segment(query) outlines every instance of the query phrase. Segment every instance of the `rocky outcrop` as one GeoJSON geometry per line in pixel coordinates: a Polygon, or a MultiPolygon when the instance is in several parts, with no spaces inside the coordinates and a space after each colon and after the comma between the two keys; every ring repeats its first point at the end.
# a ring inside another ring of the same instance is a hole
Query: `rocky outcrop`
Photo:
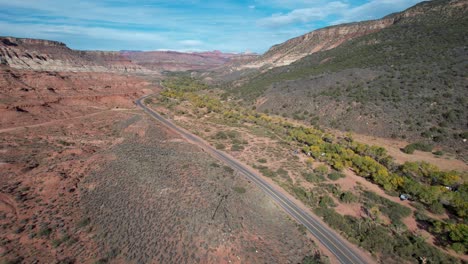
{"type": "Polygon", "coordinates": [[[97,72],[120,73],[157,73],[133,63],[124,57],[118,52],[104,52],[82,51],[76,51],[69,48],[63,43],[55,41],[32,39],[28,39],[9,37],[0,37],[0,63],[18,69],[44,71],[77,72],[97,72]]]}
{"type": "Polygon", "coordinates": [[[270,65],[273,67],[287,65],[308,55],[321,51],[332,49],[351,39],[379,31],[395,23],[395,18],[391,17],[378,20],[361,22],[329,27],[313,31],[304,35],[291,39],[281,44],[272,47],[258,60],[251,63],[246,67],[260,67],[266,65],[270,65]]]}
{"type": "Polygon", "coordinates": [[[165,71],[173,71],[204,70],[218,67],[230,61],[236,61],[247,58],[258,57],[254,54],[246,54],[224,53],[219,51],[201,52],[150,51],[79,51],[70,49],[63,43],[55,41],[6,37],[0,37],[0,64],[9,66],[13,68],[27,70],[71,72],[97,72],[120,73],[151,74],[155,74],[165,71]]]}
{"type": "Polygon", "coordinates": [[[381,19],[361,22],[337,25],[316,30],[271,47],[267,52],[258,58],[242,65],[233,65],[230,70],[231,71],[250,69],[264,68],[268,69],[280,66],[288,65],[308,55],[318,52],[332,49],[350,40],[379,31],[392,25],[398,23],[407,23],[411,18],[429,11],[443,12],[446,13],[455,10],[454,7],[466,6],[468,1],[464,0],[437,0],[439,1],[423,2],[404,11],[387,16],[381,19]],[[447,2],[442,5],[441,2],[447,2]]]}

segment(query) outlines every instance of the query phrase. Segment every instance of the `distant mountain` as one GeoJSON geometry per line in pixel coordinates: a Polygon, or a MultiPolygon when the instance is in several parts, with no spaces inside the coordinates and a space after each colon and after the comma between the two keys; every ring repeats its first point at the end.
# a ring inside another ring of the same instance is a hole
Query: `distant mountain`
{"type": "Polygon", "coordinates": [[[223,53],[219,51],[188,53],[169,51],[82,51],[70,49],[63,43],[55,41],[35,39],[8,37],[0,37],[0,63],[17,69],[70,72],[104,72],[123,73],[146,74],[157,74],[163,71],[171,71],[204,70],[220,66],[229,61],[247,57],[257,57],[253,54],[241,54],[223,53]]]}
{"type": "Polygon", "coordinates": [[[219,51],[203,52],[187,52],[165,51],[122,51],[121,54],[133,62],[146,68],[153,70],[178,71],[197,70],[205,70],[220,66],[232,60],[236,60],[240,58],[249,57],[255,57],[258,55],[252,54],[243,54],[223,53],[219,51]]]}
{"type": "Polygon", "coordinates": [[[218,81],[224,79],[224,85],[232,95],[254,104],[259,110],[272,112],[343,130],[349,130],[367,134],[388,137],[402,137],[412,141],[419,140],[432,141],[458,151],[464,151],[465,147],[460,142],[468,137],[467,129],[468,111],[467,97],[468,37],[468,0],[436,0],[421,3],[400,13],[396,13],[379,20],[340,25],[315,31],[273,47],[264,55],[245,64],[230,68],[224,67],[217,69],[218,81]]]}
{"type": "Polygon", "coordinates": [[[416,14],[412,12],[398,13],[390,15],[381,19],[368,21],[343,24],[322,28],[288,40],[283,43],[272,46],[267,52],[260,56],[251,57],[246,60],[239,61],[235,61],[223,65],[215,69],[210,73],[206,73],[201,76],[229,81],[236,81],[241,82],[243,78],[247,77],[260,71],[265,71],[277,67],[288,65],[307,56],[315,53],[332,49],[337,47],[355,38],[377,32],[398,22],[402,16],[411,16],[416,14]]]}
{"type": "Polygon", "coordinates": [[[74,72],[102,72],[125,73],[151,73],[151,71],[133,63],[124,57],[118,52],[84,51],[79,51],[70,49],[63,43],[55,41],[22,38],[6,37],[0,37],[0,63],[17,69],[51,71],[74,72]]]}
{"type": "Polygon", "coordinates": [[[271,47],[267,52],[257,59],[241,67],[254,68],[266,67],[269,68],[288,65],[308,55],[318,52],[332,49],[352,39],[372,33],[377,32],[393,24],[399,19],[396,15],[390,17],[377,20],[346,24],[328,27],[316,30],[271,47]]]}

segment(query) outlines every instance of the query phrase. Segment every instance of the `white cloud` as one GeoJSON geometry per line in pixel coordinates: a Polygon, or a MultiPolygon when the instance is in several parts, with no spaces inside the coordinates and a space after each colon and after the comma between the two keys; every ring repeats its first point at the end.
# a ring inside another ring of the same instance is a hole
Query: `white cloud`
{"type": "Polygon", "coordinates": [[[155,14],[167,13],[170,11],[159,8],[151,7],[141,7],[133,6],[129,7],[121,6],[112,6],[101,3],[97,3],[93,1],[74,1],[52,0],[44,0],[40,1],[34,0],[24,0],[18,1],[0,0],[0,5],[3,9],[12,8],[20,8],[26,11],[29,10],[39,11],[48,16],[65,17],[70,20],[94,20],[117,23],[127,23],[150,24],[156,21],[155,14]]]}
{"type": "Polygon", "coordinates": [[[2,28],[1,35],[8,35],[20,37],[35,38],[50,39],[54,40],[65,41],[64,38],[69,39],[73,42],[81,42],[86,39],[92,45],[94,41],[98,45],[104,41],[130,45],[137,45],[143,42],[148,46],[155,46],[167,45],[172,42],[167,38],[161,35],[155,33],[124,30],[98,27],[91,27],[60,25],[36,24],[16,24],[5,22],[0,22],[0,28],[2,28]]]}
{"type": "Polygon", "coordinates": [[[300,1],[290,0],[283,1],[275,0],[274,3],[281,5],[285,8],[289,6],[305,6],[309,5],[311,7],[297,8],[285,14],[273,14],[272,16],[260,19],[256,22],[259,26],[268,27],[282,27],[300,23],[305,24],[310,22],[321,21],[331,24],[360,21],[373,19],[377,19],[394,12],[400,11],[422,1],[423,0],[371,0],[358,6],[351,6],[348,1],[337,1],[325,3],[321,0],[300,1]],[[333,17],[333,21],[329,20],[333,17]]]}
{"type": "Polygon", "coordinates": [[[146,6],[131,0],[109,0],[101,1],[85,0],[79,1],[57,0],[0,0],[0,35],[8,35],[24,37],[50,39],[64,42],[72,48],[109,50],[128,49],[152,50],[157,49],[198,50],[211,50],[236,51],[250,49],[260,52],[274,44],[305,33],[317,26],[375,18],[406,8],[421,0],[369,0],[359,6],[352,6],[353,0],[293,0],[255,0],[248,4],[231,1],[223,1],[175,0],[171,1],[157,0],[145,0],[146,6]]]}
{"type": "Polygon", "coordinates": [[[422,1],[420,0],[371,0],[364,4],[344,11],[339,19],[332,24],[334,24],[374,19],[377,19],[394,12],[401,11],[422,1]]]}
{"type": "Polygon", "coordinates": [[[185,46],[198,46],[203,45],[203,42],[199,40],[181,40],[183,41],[179,41],[179,43],[185,46]]]}
{"type": "Polygon", "coordinates": [[[306,8],[314,6],[322,5],[326,4],[327,0],[256,0],[255,2],[260,6],[267,6],[281,8],[293,9],[306,8]]]}
{"type": "Polygon", "coordinates": [[[296,9],[286,14],[275,14],[270,17],[264,18],[258,21],[258,25],[266,27],[278,27],[292,24],[297,23],[306,23],[311,21],[322,20],[326,18],[331,15],[337,14],[341,14],[344,10],[348,8],[348,4],[341,2],[331,2],[321,7],[296,9]]]}

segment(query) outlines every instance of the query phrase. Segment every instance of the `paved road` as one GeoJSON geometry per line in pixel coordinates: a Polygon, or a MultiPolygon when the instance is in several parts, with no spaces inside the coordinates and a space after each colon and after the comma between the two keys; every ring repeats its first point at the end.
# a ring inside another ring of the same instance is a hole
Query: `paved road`
{"type": "Polygon", "coordinates": [[[148,95],[137,100],[136,104],[144,110],[148,114],[193,143],[198,145],[211,155],[243,174],[254,183],[269,196],[290,215],[303,225],[327,248],[334,254],[340,263],[355,263],[353,264],[370,263],[360,255],[363,253],[358,252],[347,244],[342,237],[332,232],[329,228],[318,221],[316,216],[307,213],[282,193],[276,190],[271,184],[267,182],[259,175],[229,155],[210,146],[202,139],[181,128],[144,105],[143,101],[148,95]]]}

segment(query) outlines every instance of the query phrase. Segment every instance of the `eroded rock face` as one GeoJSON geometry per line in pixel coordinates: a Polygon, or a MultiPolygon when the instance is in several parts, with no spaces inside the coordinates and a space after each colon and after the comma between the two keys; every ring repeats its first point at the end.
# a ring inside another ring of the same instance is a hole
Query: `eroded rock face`
{"type": "Polygon", "coordinates": [[[461,0],[448,2],[446,5],[439,5],[421,4],[410,8],[402,12],[387,16],[381,19],[361,22],[337,25],[316,30],[295,38],[290,39],[283,43],[273,46],[263,55],[243,65],[238,65],[232,70],[239,70],[253,68],[260,68],[262,67],[271,68],[288,65],[308,55],[318,52],[332,49],[346,42],[355,38],[377,32],[394,24],[399,23],[405,23],[409,18],[414,17],[425,12],[429,9],[446,13],[454,10],[453,7],[467,6],[467,1],[461,0]]]}
{"type": "Polygon", "coordinates": [[[396,18],[394,17],[377,20],[346,24],[319,29],[289,40],[281,44],[276,45],[272,47],[263,55],[258,59],[251,62],[245,65],[240,66],[239,69],[246,68],[259,68],[265,66],[269,68],[288,65],[310,54],[335,48],[345,42],[358,37],[379,31],[395,23],[396,18]]]}
{"type": "Polygon", "coordinates": [[[0,129],[44,122],[52,120],[65,118],[79,114],[85,114],[92,110],[94,105],[110,108],[117,107],[133,107],[132,100],[143,95],[150,83],[143,79],[136,76],[102,72],[63,72],[20,70],[4,66],[0,70],[0,129]]]}
{"type": "Polygon", "coordinates": [[[10,37],[0,37],[0,63],[18,69],[44,71],[79,72],[98,72],[121,73],[158,73],[133,63],[118,52],[75,51],[69,48],[63,43],[55,41],[32,39],[26,39],[10,37]]]}
{"type": "Polygon", "coordinates": [[[63,43],[55,41],[32,39],[28,39],[9,37],[0,37],[0,64],[9,66],[17,69],[47,71],[70,72],[100,72],[132,74],[157,74],[163,71],[173,71],[204,70],[221,66],[228,62],[248,58],[256,58],[257,54],[247,54],[223,53],[219,51],[203,52],[146,51],[79,51],[70,49],[63,43]]]}
{"type": "Polygon", "coordinates": [[[212,77],[220,79],[220,75],[224,81],[232,81],[240,79],[244,76],[248,76],[250,72],[261,71],[266,71],[273,68],[288,65],[302,58],[317,52],[329,50],[337,47],[346,42],[358,37],[377,32],[395,23],[399,20],[399,16],[395,16],[383,18],[383,19],[353,23],[334,26],[319,29],[286,41],[286,42],[273,46],[264,54],[260,56],[245,57],[241,60],[233,60],[211,71],[215,73],[215,76],[209,73],[200,74],[207,82],[212,77]]]}
{"type": "Polygon", "coordinates": [[[280,66],[287,65],[299,59],[316,52],[328,50],[334,48],[351,39],[379,31],[395,23],[395,18],[387,18],[385,19],[348,24],[316,30],[301,36],[289,40],[282,44],[274,46],[266,53],[262,57],[259,65],[271,64],[274,66],[280,66]]]}

